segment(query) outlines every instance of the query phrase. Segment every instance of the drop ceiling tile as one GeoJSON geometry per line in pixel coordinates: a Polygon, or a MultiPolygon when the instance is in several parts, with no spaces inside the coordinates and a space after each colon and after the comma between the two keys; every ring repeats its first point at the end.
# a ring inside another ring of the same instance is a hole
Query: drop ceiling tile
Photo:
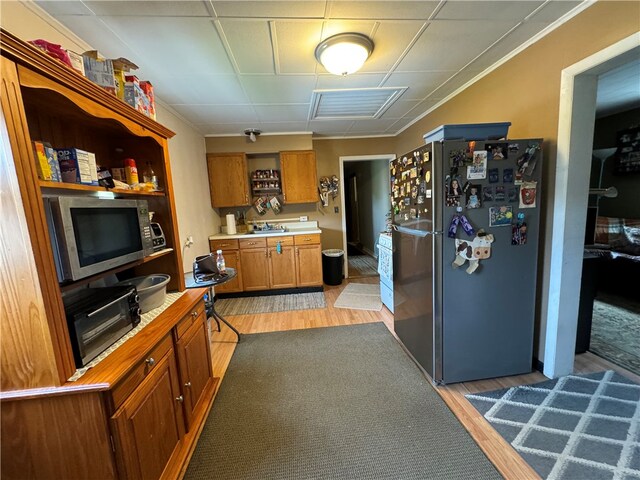
{"type": "Polygon", "coordinates": [[[219,105],[248,104],[249,100],[235,75],[163,75],[152,81],[154,88],[154,93],[168,104],[215,104],[219,105]]]}
{"type": "Polygon", "coordinates": [[[263,133],[273,133],[296,132],[301,132],[308,131],[307,123],[306,121],[294,122],[264,122],[264,121],[260,123],[260,127],[263,133]]]}
{"type": "Polygon", "coordinates": [[[405,86],[409,88],[404,95],[404,100],[421,100],[427,96],[440,85],[456,73],[456,71],[443,71],[439,72],[402,72],[392,74],[386,81],[384,86],[405,86]]]}
{"type": "Polygon", "coordinates": [[[371,37],[377,22],[370,20],[326,20],[323,25],[322,36],[321,40],[323,40],[339,33],[350,32],[360,33],[371,37]]]}
{"type": "Polygon", "coordinates": [[[446,82],[439,88],[433,93],[432,98],[444,98],[449,95],[481,73],[480,71],[465,69],[446,82]]]}
{"type": "Polygon", "coordinates": [[[323,18],[325,10],[325,1],[313,1],[309,0],[301,1],[239,1],[211,1],[216,13],[219,17],[282,18],[323,18]]]}
{"type": "Polygon", "coordinates": [[[447,1],[438,13],[435,18],[445,20],[519,20],[523,19],[537,8],[544,3],[542,0],[532,1],[504,1],[466,0],[457,0],[455,1],[447,1]]]}
{"type": "Polygon", "coordinates": [[[388,72],[393,66],[397,60],[411,43],[413,39],[423,26],[423,22],[418,21],[396,22],[381,21],[372,39],[374,42],[374,49],[371,55],[361,70],[363,72],[388,72]]]}
{"type": "Polygon", "coordinates": [[[553,22],[562,16],[578,6],[583,2],[581,1],[574,1],[564,0],[562,1],[558,1],[546,2],[542,8],[532,16],[529,20],[537,22],[553,22]]]}
{"type": "MultiPolygon", "coordinates": [[[[75,34],[101,53],[100,54],[107,58],[116,58],[123,57],[127,58],[142,68],[141,56],[118,38],[114,36],[112,32],[100,17],[92,16],[58,15],[56,19],[75,34]]],[[[136,74],[140,73],[139,69],[136,74]]]]}
{"type": "Polygon", "coordinates": [[[200,124],[194,124],[198,130],[202,131],[204,135],[241,135],[246,128],[249,128],[246,123],[204,123],[200,124]]]}
{"type": "Polygon", "coordinates": [[[38,0],[35,3],[52,16],[63,15],[93,15],[93,12],[84,3],[77,1],[73,2],[67,1],[49,1],[38,0]]]}
{"type": "Polygon", "coordinates": [[[290,122],[295,121],[302,122],[307,120],[309,111],[309,104],[289,105],[256,105],[255,108],[259,120],[263,122],[290,122]]]}
{"type": "MultiPolygon", "coordinates": [[[[409,114],[404,116],[402,120],[406,122],[405,125],[419,117],[432,108],[443,99],[441,98],[429,98],[419,103],[409,114]]],[[[397,128],[402,128],[401,126],[397,128]]]]}
{"type": "MultiPolygon", "coordinates": [[[[206,18],[188,17],[101,17],[110,29],[137,54],[137,58],[129,58],[140,66],[150,64],[183,73],[213,75],[234,72],[223,45],[211,20],[206,18]]],[[[107,41],[115,36],[110,34],[107,41]]]]}
{"type": "Polygon", "coordinates": [[[349,134],[356,133],[363,133],[376,132],[380,133],[384,132],[391,126],[397,122],[397,119],[378,119],[372,120],[366,119],[368,120],[356,120],[349,130],[348,132],[349,134]]]}
{"type": "Polygon", "coordinates": [[[396,119],[401,118],[408,114],[418,105],[420,104],[420,100],[398,100],[382,115],[381,119],[396,119]]]}
{"type": "Polygon", "coordinates": [[[220,23],[231,50],[231,54],[235,60],[241,74],[254,73],[275,73],[273,53],[271,43],[271,38],[268,21],[262,20],[246,20],[222,19],[220,23]]]}
{"type": "Polygon", "coordinates": [[[515,25],[515,23],[506,21],[502,22],[488,20],[483,22],[463,21],[448,21],[432,22],[398,67],[398,71],[458,70],[473,59],[515,25]]]}
{"type": "Polygon", "coordinates": [[[427,19],[435,9],[439,3],[438,1],[422,1],[420,2],[412,1],[332,1],[329,3],[328,18],[359,19],[405,19],[409,20],[422,19],[427,19]]]}
{"type": "Polygon", "coordinates": [[[252,106],[248,105],[234,105],[233,107],[222,105],[172,105],[170,106],[192,123],[196,124],[215,123],[245,123],[256,123],[258,119],[252,106]]]}
{"type": "Polygon", "coordinates": [[[120,1],[85,1],[84,2],[96,15],[103,16],[157,16],[188,17],[192,16],[209,17],[209,13],[204,1],[196,1],[184,0],[176,2],[174,1],[137,1],[127,0],[126,2],[120,1]]]}
{"type": "Polygon", "coordinates": [[[307,20],[303,21],[276,21],[274,31],[277,44],[277,55],[281,73],[315,73],[317,64],[314,54],[316,46],[321,41],[322,27],[322,21],[316,21],[307,20]]]}
{"type": "Polygon", "coordinates": [[[380,82],[384,79],[385,74],[372,74],[360,72],[346,76],[342,76],[330,74],[319,74],[317,80],[316,89],[336,89],[359,88],[370,88],[380,86],[380,82]]]}
{"type": "Polygon", "coordinates": [[[280,76],[258,75],[241,75],[240,80],[252,102],[262,104],[271,104],[306,103],[310,102],[311,94],[315,84],[315,77],[312,75],[294,75],[280,76]]]}
{"type": "Polygon", "coordinates": [[[515,29],[470,64],[468,68],[475,70],[484,70],[503,58],[549,25],[548,23],[528,21],[522,24],[515,29]]]}
{"type": "Polygon", "coordinates": [[[353,120],[337,120],[329,121],[315,120],[309,122],[309,130],[314,132],[327,134],[329,133],[333,134],[338,133],[343,136],[350,128],[353,123],[353,120]]]}

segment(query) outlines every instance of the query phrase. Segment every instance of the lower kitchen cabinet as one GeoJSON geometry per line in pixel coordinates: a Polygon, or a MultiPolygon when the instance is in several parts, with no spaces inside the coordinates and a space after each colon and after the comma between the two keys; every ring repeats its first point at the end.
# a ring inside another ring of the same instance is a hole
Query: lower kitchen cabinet
{"type": "Polygon", "coordinates": [[[211,358],[208,347],[209,337],[207,329],[206,316],[204,312],[200,312],[191,326],[178,340],[176,346],[178,356],[180,380],[184,399],[183,403],[187,426],[189,430],[193,427],[193,419],[194,413],[203,399],[203,394],[207,386],[212,381],[211,370],[211,358]]]}
{"type": "Polygon", "coordinates": [[[260,248],[241,248],[240,253],[240,259],[242,266],[242,280],[245,291],[265,290],[269,289],[268,261],[266,247],[260,248]]]}
{"type": "Polygon", "coordinates": [[[181,394],[173,348],[163,358],[159,360],[155,367],[112,417],[112,423],[118,467],[121,478],[134,479],[158,479],[165,467],[179,450],[185,431],[185,425],[182,406],[183,398],[181,394]]]}
{"type": "Polygon", "coordinates": [[[215,288],[217,293],[224,293],[305,287],[318,287],[323,285],[320,234],[309,234],[287,235],[260,237],[249,236],[239,239],[225,239],[209,240],[212,253],[221,248],[227,265],[236,269],[238,273],[236,279],[215,288]]]}
{"type": "Polygon", "coordinates": [[[291,288],[296,287],[295,262],[295,254],[293,246],[280,246],[280,248],[276,247],[268,247],[269,278],[270,288],[291,288]]]}
{"type": "Polygon", "coordinates": [[[322,274],[321,245],[316,245],[303,245],[295,247],[296,253],[296,278],[298,287],[314,286],[323,285],[322,274]]]}

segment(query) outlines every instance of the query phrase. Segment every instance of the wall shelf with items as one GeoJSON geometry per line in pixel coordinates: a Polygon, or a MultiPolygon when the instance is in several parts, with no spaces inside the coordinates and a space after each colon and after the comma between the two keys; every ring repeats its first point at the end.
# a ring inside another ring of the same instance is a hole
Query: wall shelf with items
{"type": "Polygon", "coordinates": [[[253,197],[281,195],[282,191],[281,187],[280,170],[268,169],[266,170],[256,170],[251,173],[251,191],[253,197]]]}

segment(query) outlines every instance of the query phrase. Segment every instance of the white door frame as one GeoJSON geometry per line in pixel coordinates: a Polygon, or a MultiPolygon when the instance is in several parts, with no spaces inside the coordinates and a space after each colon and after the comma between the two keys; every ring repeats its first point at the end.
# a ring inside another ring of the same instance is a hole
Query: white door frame
{"type": "Polygon", "coordinates": [[[348,265],[347,246],[346,223],[345,200],[345,190],[344,186],[345,182],[344,167],[344,162],[385,160],[388,162],[396,158],[396,154],[380,154],[376,155],[346,156],[339,156],[339,170],[342,180],[340,183],[341,213],[341,224],[343,241],[344,261],[343,269],[345,273],[345,278],[348,278],[348,265]]]}
{"type": "Polygon", "coordinates": [[[640,31],[564,69],[561,78],[554,203],[553,208],[553,226],[551,242],[551,259],[549,268],[545,275],[545,283],[548,287],[544,360],[544,375],[550,378],[556,378],[573,372],[581,275],[582,267],[589,180],[595,118],[597,79],[598,75],[627,62],[632,58],[637,58],[640,47],[640,31]]]}

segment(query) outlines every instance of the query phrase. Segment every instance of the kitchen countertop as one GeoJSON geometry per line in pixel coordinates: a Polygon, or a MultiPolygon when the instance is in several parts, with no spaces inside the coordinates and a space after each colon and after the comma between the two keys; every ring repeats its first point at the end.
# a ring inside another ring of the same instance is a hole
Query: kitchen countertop
{"type": "Polygon", "coordinates": [[[271,237],[290,236],[310,234],[320,234],[322,233],[320,229],[311,227],[311,228],[290,229],[289,231],[274,233],[247,233],[225,234],[216,234],[208,237],[209,240],[241,239],[255,238],[260,237],[271,237]]]}
{"type": "MultiPolygon", "coordinates": [[[[321,234],[322,232],[318,226],[318,222],[314,220],[310,221],[298,222],[282,220],[270,224],[286,228],[286,232],[270,233],[242,233],[238,232],[230,235],[226,233],[219,233],[209,236],[209,240],[228,240],[234,238],[245,238],[268,237],[287,237],[293,235],[304,235],[321,234]]],[[[253,224],[259,224],[264,222],[253,222],[253,224]]]]}

